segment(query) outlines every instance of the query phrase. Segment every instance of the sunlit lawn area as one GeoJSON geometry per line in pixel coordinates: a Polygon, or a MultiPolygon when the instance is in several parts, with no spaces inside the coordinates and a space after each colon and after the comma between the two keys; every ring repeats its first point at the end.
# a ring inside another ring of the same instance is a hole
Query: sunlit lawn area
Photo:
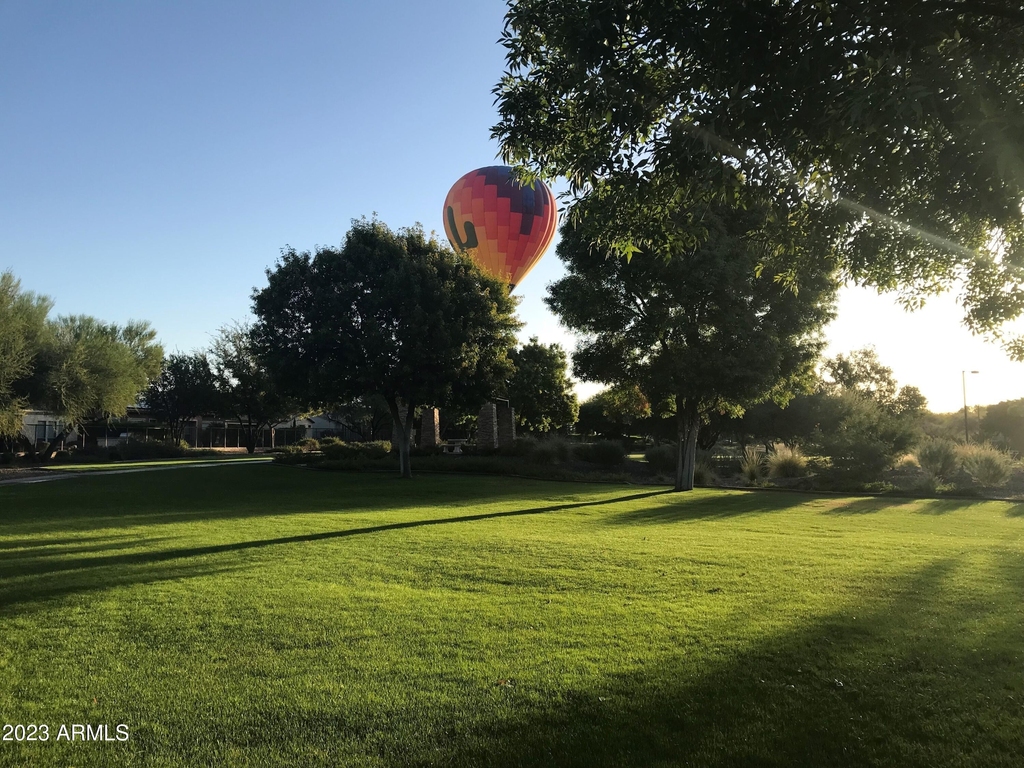
{"type": "Polygon", "coordinates": [[[1024,756],[1024,505],[996,502],[877,499],[703,490],[684,495],[627,486],[569,484],[493,477],[422,475],[405,482],[388,475],[317,472],[287,467],[243,464],[112,476],[88,476],[39,485],[0,487],[0,711],[3,723],[49,723],[49,743],[0,743],[1,765],[720,766],[749,765],[1019,766],[1024,756]],[[128,743],[55,742],[61,724],[128,724],[128,743]]]}

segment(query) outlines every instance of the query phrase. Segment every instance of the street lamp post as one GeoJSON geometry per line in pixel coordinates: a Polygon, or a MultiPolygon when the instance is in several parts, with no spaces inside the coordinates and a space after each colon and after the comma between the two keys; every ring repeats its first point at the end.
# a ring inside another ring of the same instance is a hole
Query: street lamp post
{"type": "MultiPolygon", "coordinates": [[[[968,416],[966,392],[966,375],[967,371],[962,370],[962,383],[964,410],[965,445],[969,443],[968,420],[968,416]]],[[[970,374],[977,374],[980,372],[976,370],[970,370],[970,374]]]]}

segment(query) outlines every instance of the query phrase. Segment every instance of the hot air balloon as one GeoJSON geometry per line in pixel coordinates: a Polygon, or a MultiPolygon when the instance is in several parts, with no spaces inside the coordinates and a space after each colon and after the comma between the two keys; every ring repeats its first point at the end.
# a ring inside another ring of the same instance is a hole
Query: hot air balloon
{"type": "Polygon", "coordinates": [[[557,212],[553,194],[543,182],[538,180],[531,185],[521,185],[512,179],[512,169],[507,166],[490,166],[471,171],[457,181],[447,195],[443,210],[445,231],[456,251],[466,251],[485,271],[515,287],[537,263],[552,240],[557,224],[557,212]]]}

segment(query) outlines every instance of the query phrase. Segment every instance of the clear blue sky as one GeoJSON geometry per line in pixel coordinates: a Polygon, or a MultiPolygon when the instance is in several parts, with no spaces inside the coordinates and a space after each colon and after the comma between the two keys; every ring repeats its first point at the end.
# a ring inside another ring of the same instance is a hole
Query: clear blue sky
{"type": "MultiPolygon", "coordinates": [[[[54,296],[58,313],[88,313],[112,321],[151,320],[169,351],[205,346],[218,326],[248,315],[250,294],[286,243],[300,249],[341,242],[352,218],[375,212],[393,228],[418,222],[443,234],[440,211],[447,190],[465,171],[494,162],[498,146],[488,138],[495,116],[491,90],[502,74],[504,51],[498,43],[505,6],[501,0],[379,0],[375,2],[51,2],[47,0],[0,0],[0,269],[12,268],[26,288],[54,296]]],[[[901,334],[913,349],[962,345],[939,372],[887,345],[902,337],[889,317],[883,327],[846,309],[834,334],[837,352],[872,343],[904,383],[919,384],[938,409],[958,408],[960,368],[977,368],[982,357],[989,373],[974,383],[981,402],[1023,396],[1021,369],[958,330],[952,302],[942,315],[953,329],[932,340],[923,337],[936,323],[918,324],[901,334]]],[[[562,273],[552,249],[520,287],[525,333],[572,345],[542,304],[545,285],[562,273]]]]}

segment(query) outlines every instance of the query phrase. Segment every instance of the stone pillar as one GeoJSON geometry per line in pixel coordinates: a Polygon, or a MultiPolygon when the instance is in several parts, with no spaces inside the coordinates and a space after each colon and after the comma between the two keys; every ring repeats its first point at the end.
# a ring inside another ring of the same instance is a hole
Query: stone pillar
{"type": "Polygon", "coordinates": [[[436,408],[424,408],[421,413],[420,446],[426,448],[439,446],[440,442],[440,433],[439,410],[436,408]]]}
{"type": "Polygon", "coordinates": [[[515,442],[516,436],[515,427],[514,410],[507,401],[496,406],[497,424],[497,439],[499,447],[511,446],[515,442]]]}
{"type": "Polygon", "coordinates": [[[477,446],[481,448],[494,449],[498,448],[498,436],[497,409],[495,403],[486,403],[479,412],[477,433],[476,438],[477,446]]]}

